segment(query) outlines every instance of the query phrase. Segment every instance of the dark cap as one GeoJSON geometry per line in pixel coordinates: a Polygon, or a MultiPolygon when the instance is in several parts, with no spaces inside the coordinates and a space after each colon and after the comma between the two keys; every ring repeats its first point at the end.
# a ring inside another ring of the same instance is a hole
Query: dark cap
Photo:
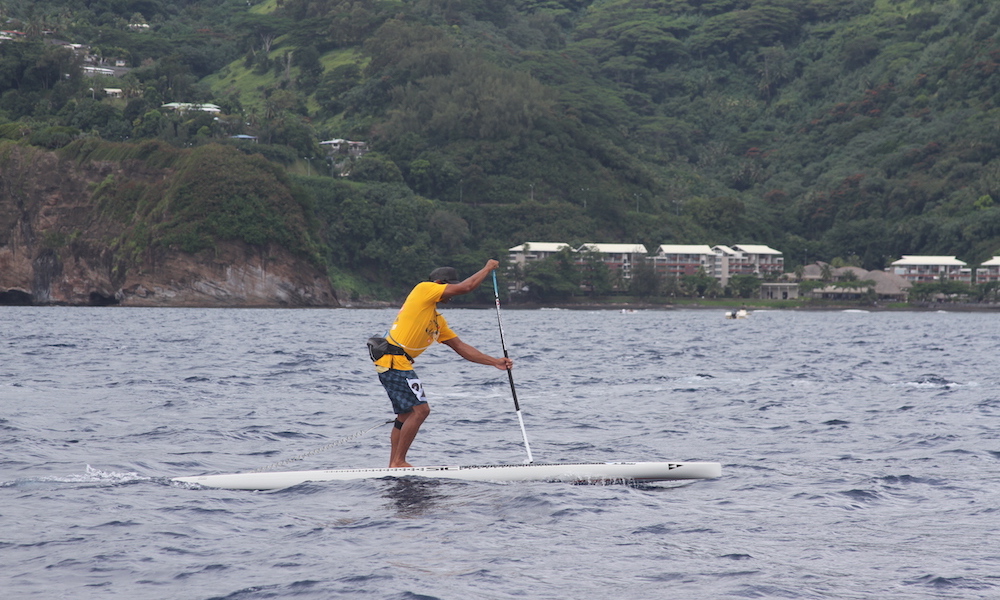
{"type": "Polygon", "coordinates": [[[457,284],[461,281],[455,268],[451,267],[439,267],[431,272],[429,276],[429,280],[434,282],[443,281],[450,284],[457,284]]]}

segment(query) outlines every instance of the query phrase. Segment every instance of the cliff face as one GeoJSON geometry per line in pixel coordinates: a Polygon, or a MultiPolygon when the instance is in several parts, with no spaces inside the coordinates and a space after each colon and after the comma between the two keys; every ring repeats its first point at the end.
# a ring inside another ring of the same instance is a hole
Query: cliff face
{"type": "Polygon", "coordinates": [[[133,306],[232,306],[337,307],[339,303],[325,275],[304,261],[293,256],[285,249],[278,247],[258,249],[239,243],[225,243],[210,257],[197,257],[178,252],[166,253],[154,261],[147,262],[142,272],[128,275],[115,291],[122,304],[133,306]]]}
{"type": "Polygon", "coordinates": [[[0,147],[0,304],[54,304],[77,305],[286,307],[340,306],[325,273],[311,262],[274,243],[255,246],[236,241],[218,241],[213,248],[193,254],[172,246],[129,247],[125,229],[138,225],[108,216],[110,210],[95,198],[95,191],[107,180],[154,186],[170,179],[171,170],[152,168],[139,160],[75,162],[31,147],[7,145],[0,147]]]}

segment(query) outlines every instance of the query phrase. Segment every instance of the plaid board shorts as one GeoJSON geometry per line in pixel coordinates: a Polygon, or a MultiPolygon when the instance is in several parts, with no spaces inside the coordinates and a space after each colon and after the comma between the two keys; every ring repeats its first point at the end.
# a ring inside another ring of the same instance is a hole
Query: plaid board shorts
{"type": "Polygon", "coordinates": [[[389,397],[395,414],[408,413],[417,405],[428,403],[421,381],[413,370],[402,370],[390,369],[379,374],[379,378],[389,397]]]}

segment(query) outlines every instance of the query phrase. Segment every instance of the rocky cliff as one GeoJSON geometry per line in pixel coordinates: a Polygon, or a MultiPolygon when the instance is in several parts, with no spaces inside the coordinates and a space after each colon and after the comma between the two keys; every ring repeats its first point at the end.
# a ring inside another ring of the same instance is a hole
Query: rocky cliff
{"type": "MultiPolygon", "coordinates": [[[[171,168],[151,166],[143,160],[75,160],[31,147],[8,144],[0,146],[0,304],[77,305],[277,307],[340,306],[324,270],[310,258],[274,242],[250,244],[238,239],[215,239],[210,247],[187,253],[176,244],[157,244],[154,236],[141,234],[156,225],[133,213],[121,216],[120,205],[112,206],[99,191],[110,181],[146,200],[167,188],[175,174],[171,168]]],[[[168,205],[156,209],[169,213],[168,205]]]]}

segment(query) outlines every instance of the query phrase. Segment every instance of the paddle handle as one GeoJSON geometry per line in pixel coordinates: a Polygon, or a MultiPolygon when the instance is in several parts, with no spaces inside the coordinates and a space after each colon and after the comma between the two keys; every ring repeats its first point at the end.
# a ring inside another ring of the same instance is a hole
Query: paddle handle
{"type": "MultiPolygon", "coordinates": [[[[515,386],[511,369],[508,366],[507,373],[516,414],[518,419],[529,463],[533,463],[533,458],[520,409],[515,386]]],[[[499,294],[496,273],[494,269],[492,275],[499,332],[503,351],[504,357],[509,359],[508,351],[505,342],[501,315],[499,294]]]]}

